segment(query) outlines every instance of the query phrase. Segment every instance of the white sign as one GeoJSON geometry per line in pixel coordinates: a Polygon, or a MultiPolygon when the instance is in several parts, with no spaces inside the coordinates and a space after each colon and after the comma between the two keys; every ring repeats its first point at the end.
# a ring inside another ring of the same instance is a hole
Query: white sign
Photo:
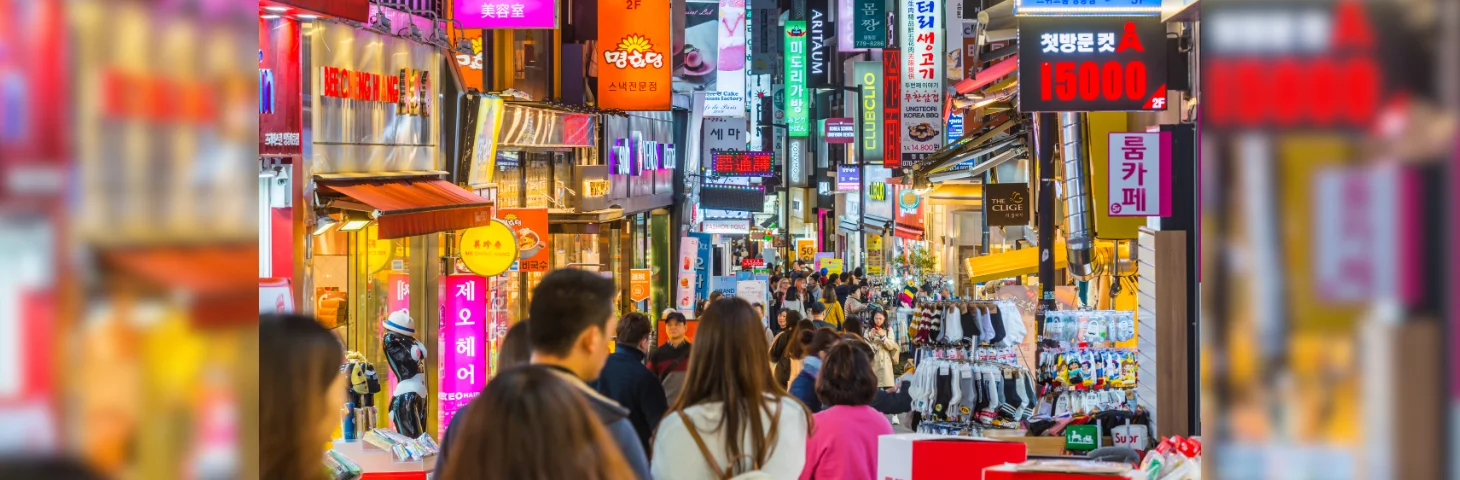
{"type": "Polygon", "coordinates": [[[699,239],[692,237],[682,237],[680,244],[680,253],[677,265],[679,270],[678,281],[676,288],[676,309],[693,311],[696,293],[696,277],[695,270],[696,264],[699,260],[697,253],[699,246],[699,239]]]}
{"type": "Polygon", "coordinates": [[[788,167],[791,186],[804,187],[808,185],[805,170],[807,169],[808,155],[807,139],[802,137],[793,137],[789,139],[786,163],[788,167]]]}
{"type": "Polygon", "coordinates": [[[715,219],[717,220],[704,220],[701,224],[701,231],[705,233],[745,235],[749,233],[749,220],[715,219]]]}
{"type": "Polygon", "coordinates": [[[1114,132],[1109,134],[1108,169],[1108,215],[1113,216],[1171,216],[1171,177],[1169,167],[1171,148],[1171,137],[1169,132],[1142,133],[1114,132]]]}
{"type": "Polygon", "coordinates": [[[943,21],[943,3],[938,0],[900,0],[902,25],[900,31],[903,36],[900,43],[903,47],[902,98],[901,106],[902,150],[904,162],[921,160],[942,146],[944,124],[942,120],[943,80],[946,75],[943,21]]]}
{"type": "Polygon", "coordinates": [[[1404,262],[1397,252],[1401,252],[1399,233],[1405,229],[1400,216],[1393,213],[1406,210],[1401,201],[1401,192],[1412,191],[1414,179],[1406,177],[1397,167],[1386,166],[1335,168],[1320,171],[1312,180],[1314,214],[1311,226],[1316,246],[1310,251],[1313,281],[1319,297],[1325,302],[1352,303],[1372,301],[1379,298],[1397,298],[1406,294],[1399,270],[1404,262]]]}
{"type": "MultiPolygon", "coordinates": [[[[767,294],[768,289],[766,280],[743,280],[736,283],[736,291],[735,296],[752,304],[759,303],[764,307],[768,303],[767,294]]],[[[763,324],[769,319],[762,317],[763,324]]],[[[768,308],[763,308],[763,311],[768,311],[768,308]]]]}
{"type": "Polygon", "coordinates": [[[1116,426],[1112,428],[1112,438],[1114,446],[1122,446],[1130,448],[1139,452],[1147,449],[1149,445],[1149,435],[1147,425],[1136,425],[1128,424],[1116,426]]]}
{"type": "Polygon", "coordinates": [[[746,79],[746,51],[747,29],[746,2],[742,0],[720,0],[718,11],[719,16],[718,33],[718,48],[716,76],[716,92],[707,96],[706,116],[721,116],[744,117],[746,109],[746,97],[745,93],[746,79]],[[720,115],[711,113],[718,110],[711,107],[711,98],[720,99],[733,114],[720,115]]]}
{"type": "Polygon", "coordinates": [[[704,112],[705,117],[731,117],[742,118],[746,116],[744,95],[738,92],[721,91],[699,92],[705,97],[704,112]]]}
{"type": "MultiPolygon", "coordinates": [[[[706,171],[713,171],[714,157],[711,153],[715,150],[727,150],[744,151],[746,147],[746,132],[744,119],[713,117],[706,117],[703,124],[703,144],[702,159],[706,171]]],[[[708,110],[708,96],[706,104],[708,110]]]]}

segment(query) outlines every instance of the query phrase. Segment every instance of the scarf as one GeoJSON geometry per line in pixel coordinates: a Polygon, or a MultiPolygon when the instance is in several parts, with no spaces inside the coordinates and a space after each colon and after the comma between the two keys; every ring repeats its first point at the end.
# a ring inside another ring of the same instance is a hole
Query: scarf
{"type": "Polygon", "coordinates": [[[802,372],[808,373],[814,377],[816,377],[822,364],[822,359],[816,356],[807,355],[803,360],[802,372]]]}

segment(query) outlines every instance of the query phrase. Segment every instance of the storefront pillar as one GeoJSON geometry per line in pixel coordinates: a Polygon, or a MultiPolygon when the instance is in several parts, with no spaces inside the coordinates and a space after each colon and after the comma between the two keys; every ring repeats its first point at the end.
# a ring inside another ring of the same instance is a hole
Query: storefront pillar
{"type": "Polygon", "coordinates": [[[650,317],[656,322],[653,331],[657,331],[657,323],[663,311],[669,307],[672,295],[671,254],[670,239],[674,237],[671,233],[670,216],[669,210],[661,208],[652,210],[650,220],[650,266],[652,270],[651,279],[651,306],[650,317]]]}
{"type": "Polygon", "coordinates": [[[1033,137],[1035,145],[1039,176],[1037,214],[1038,237],[1040,256],[1038,266],[1038,280],[1040,284],[1040,293],[1036,315],[1036,332],[1043,332],[1046,313],[1056,308],[1054,297],[1055,281],[1055,231],[1057,224],[1055,216],[1056,188],[1054,151],[1059,132],[1055,113],[1034,113],[1033,137]]]}

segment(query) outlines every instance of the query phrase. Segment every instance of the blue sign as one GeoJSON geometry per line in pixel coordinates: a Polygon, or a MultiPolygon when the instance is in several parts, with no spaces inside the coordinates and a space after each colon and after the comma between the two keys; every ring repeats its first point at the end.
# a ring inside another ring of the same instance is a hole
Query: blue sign
{"type": "Polygon", "coordinates": [[[687,235],[698,239],[697,261],[695,266],[697,299],[707,299],[711,291],[711,286],[710,267],[712,260],[711,250],[713,238],[713,234],[698,232],[692,232],[687,235]]]}
{"type": "Polygon", "coordinates": [[[712,292],[719,292],[724,296],[734,296],[736,292],[736,285],[737,281],[735,276],[717,276],[712,278],[710,288],[712,292]]]}
{"type": "Polygon", "coordinates": [[[960,113],[954,113],[949,116],[946,132],[950,141],[955,141],[964,135],[964,114],[960,113]]]}
{"type": "Polygon", "coordinates": [[[855,165],[849,166],[838,166],[837,173],[837,191],[855,191],[860,189],[861,183],[860,167],[855,165]]]}
{"type": "Polygon", "coordinates": [[[1020,16],[1099,16],[1120,15],[1125,16],[1160,15],[1162,0],[1015,0],[1014,13],[1020,16]]]}

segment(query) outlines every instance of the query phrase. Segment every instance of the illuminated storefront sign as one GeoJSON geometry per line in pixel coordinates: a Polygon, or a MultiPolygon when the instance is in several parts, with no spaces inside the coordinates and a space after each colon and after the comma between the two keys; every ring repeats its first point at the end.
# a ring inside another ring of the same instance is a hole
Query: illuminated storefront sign
{"type": "Polygon", "coordinates": [[[883,139],[883,163],[886,168],[898,170],[901,166],[902,135],[901,130],[901,99],[902,95],[900,53],[897,49],[888,49],[883,51],[884,98],[883,121],[884,132],[883,139]]]}
{"type": "Polygon", "coordinates": [[[879,164],[883,162],[882,127],[882,105],[880,88],[881,82],[881,65],[875,62],[855,62],[853,68],[855,80],[860,87],[861,95],[860,100],[859,129],[861,141],[860,158],[862,163],[879,164]]]}
{"type": "Polygon", "coordinates": [[[903,162],[915,162],[936,151],[943,144],[943,82],[945,75],[943,4],[938,0],[900,0],[902,23],[900,45],[905,49],[902,61],[901,122],[901,150],[903,162]]]}
{"type": "Polygon", "coordinates": [[[1170,164],[1172,144],[1171,132],[1137,133],[1115,132],[1109,134],[1108,201],[1110,216],[1171,216],[1171,177],[1170,164]]]}
{"type": "Polygon", "coordinates": [[[322,87],[322,96],[327,97],[371,102],[394,103],[397,107],[397,115],[430,116],[430,73],[410,68],[402,68],[397,75],[385,75],[368,72],[353,71],[345,68],[325,66],[320,68],[322,87]]]}
{"type": "Polygon", "coordinates": [[[1063,16],[1094,15],[1124,15],[1128,16],[1141,15],[1157,15],[1161,14],[1162,0],[1078,0],[1073,2],[1069,0],[1015,0],[1014,11],[1016,15],[1027,16],[1040,15],[1063,16]]]}
{"type": "Polygon", "coordinates": [[[1020,19],[1019,42],[1020,111],[1126,111],[1166,109],[1166,29],[1158,17],[1029,17],[1020,19]]]}
{"type": "Polygon", "coordinates": [[[454,274],[443,277],[439,300],[441,310],[437,351],[442,363],[439,371],[439,429],[444,431],[454,415],[480,393],[491,373],[487,359],[495,354],[495,346],[488,342],[487,329],[485,277],[467,274],[454,274]]]}
{"type": "Polygon", "coordinates": [[[804,20],[785,22],[786,39],[785,44],[786,89],[785,94],[788,133],[790,137],[807,137],[810,133],[809,110],[809,93],[807,89],[807,33],[804,20]]]}
{"type": "Polygon", "coordinates": [[[633,0],[598,0],[598,41],[595,53],[599,62],[599,108],[633,111],[662,111],[671,109],[671,75],[672,63],[668,52],[671,43],[670,24],[670,7],[669,2],[633,0]]]}
{"type": "Polygon", "coordinates": [[[719,176],[731,176],[764,177],[773,175],[772,160],[773,152],[765,152],[731,151],[727,152],[718,151],[713,154],[713,172],[719,176]]]}

